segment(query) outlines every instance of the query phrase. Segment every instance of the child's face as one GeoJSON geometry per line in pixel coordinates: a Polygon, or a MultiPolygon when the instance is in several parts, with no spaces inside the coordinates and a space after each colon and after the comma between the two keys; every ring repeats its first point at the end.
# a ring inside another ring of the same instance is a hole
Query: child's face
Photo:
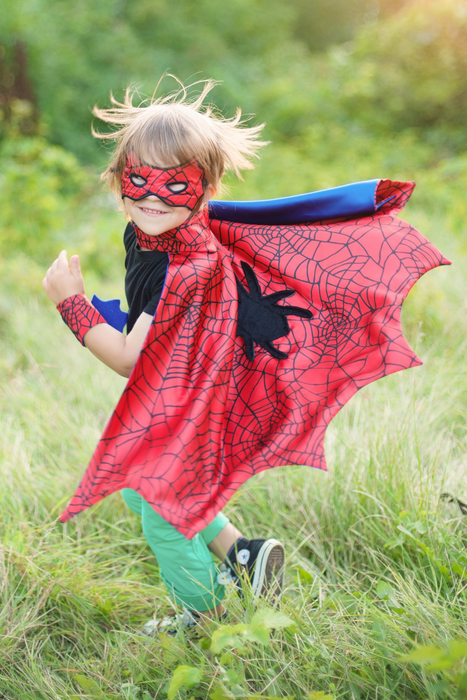
{"type": "Polygon", "coordinates": [[[182,166],[171,168],[153,162],[149,167],[149,160],[131,163],[133,159],[130,155],[122,177],[122,193],[125,210],[134,223],[146,234],[156,236],[182,225],[189,217],[193,209],[198,203],[203,204],[210,198],[210,192],[203,196],[203,187],[204,173],[195,162],[182,166]]]}

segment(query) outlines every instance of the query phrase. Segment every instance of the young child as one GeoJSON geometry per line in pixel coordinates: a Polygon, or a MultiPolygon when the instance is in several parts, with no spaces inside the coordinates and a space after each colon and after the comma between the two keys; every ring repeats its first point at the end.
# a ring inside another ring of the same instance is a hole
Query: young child
{"type": "MultiPolygon", "coordinates": [[[[103,175],[120,201],[129,221],[125,231],[126,269],[125,288],[129,308],[126,335],[109,325],[84,295],[84,283],[77,254],[68,263],[66,251],[62,251],[47,273],[43,283],[45,290],[77,337],[98,359],[123,376],[130,376],[152,323],[162,293],[168,265],[168,252],[157,247],[158,237],[165,233],[170,237],[184,225],[196,222],[214,193],[219,190],[223,172],[228,168],[239,174],[240,169],[252,167],[250,159],[263,144],[259,139],[262,126],[248,128],[242,125],[240,111],[232,121],[214,117],[209,110],[202,112],[200,107],[213,84],[207,83],[201,96],[191,104],[185,99],[159,99],[144,107],[133,107],[130,92],[124,103],[108,110],[95,109],[94,113],[105,122],[123,125],[120,130],[102,138],[116,139],[117,147],[111,163],[103,175]]],[[[141,516],[143,532],[159,563],[161,576],[174,601],[195,614],[220,615],[226,582],[234,578],[240,587],[239,567],[244,568],[251,581],[253,595],[257,597],[272,591],[279,596],[283,578],[284,548],[276,539],[247,539],[221,512],[192,539],[188,539],[166,520],[134,489],[122,489],[122,495],[129,508],[141,516]],[[227,564],[229,570],[218,576],[212,553],[227,564]]],[[[179,309],[168,307],[167,313],[179,314],[179,309]]],[[[192,616],[182,618],[191,623],[192,616]]]]}
{"type": "Polygon", "coordinates": [[[394,215],[403,208],[415,184],[375,179],[319,192],[263,202],[210,202],[227,167],[238,174],[259,151],[261,126],[245,127],[239,111],[232,120],[224,120],[201,106],[212,85],[208,83],[201,96],[190,104],[185,95],[154,100],[145,107],[133,107],[130,96],[110,110],[94,110],[102,121],[122,127],[104,138],[117,140],[115,155],[104,176],[120,198],[130,221],[124,236],[126,251],[126,291],[129,307],[126,337],[119,317],[109,325],[108,307],[87,301],[77,255],[68,261],[64,250],[48,272],[43,285],[72,331],[97,357],[129,380],[78,488],[61,518],[63,522],[120,488],[129,507],[141,515],[143,531],[158,560],[162,577],[173,599],[194,613],[220,614],[224,578],[218,580],[211,552],[224,560],[231,575],[237,578],[243,565],[256,597],[269,592],[277,596],[282,583],[284,548],[277,540],[247,540],[220,512],[242,483],[264,469],[293,464],[325,469],[324,434],[331,419],[359,388],[386,375],[421,363],[403,338],[399,311],[406,294],[424,272],[448,262],[420,233],[394,215]],[[285,300],[294,294],[294,307],[285,300]]]}

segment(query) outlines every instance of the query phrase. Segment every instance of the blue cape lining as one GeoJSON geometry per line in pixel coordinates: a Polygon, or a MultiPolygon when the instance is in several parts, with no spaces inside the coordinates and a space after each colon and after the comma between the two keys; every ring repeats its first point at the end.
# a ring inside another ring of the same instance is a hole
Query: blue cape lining
{"type": "Polygon", "coordinates": [[[289,225],[349,217],[349,218],[376,213],[377,209],[395,196],[389,198],[376,207],[375,202],[376,189],[379,179],[374,179],[350,184],[334,188],[282,198],[266,200],[246,201],[221,201],[211,200],[208,205],[210,218],[232,222],[249,224],[276,225],[289,225]]]}

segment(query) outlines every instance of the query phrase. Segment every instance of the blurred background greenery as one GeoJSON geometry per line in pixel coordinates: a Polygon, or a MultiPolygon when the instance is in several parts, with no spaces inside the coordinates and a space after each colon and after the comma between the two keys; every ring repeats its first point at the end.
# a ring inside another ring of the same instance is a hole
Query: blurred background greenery
{"type": "MultiPolygon", "coordinates": [[[[114,259],[120,255],[121,224],[114,214],[115,204],[98,184],[98,173],[108,157],[104,147],[91,137],[92,105],[107,106],[110,90],[118,99],[129,84],[138,85],[142,98],[151,94],[162,73],[169,71],[188,83],[207,77],[222,81],[211,98],[226,115],[232,115],[237,106],[267,124],[266,136],[273,143],[265,149],[262,163],[239,184],[230,179],[227,195],[232,198],[277,197],[339,185],[354,180],[381,177],[419,180],[415,201],[427,212],[445,213],[452,231],[461,235],[467,207],[463,195],[467,181],[467,134],[464,125],[467,97],[467,0],[288,0],[230,0],[229,4],[208,0],[186,0],[176,5],[160,0],[98,0],[3,0],[0,40],[0,251],[3,258],[20,254],[43,269],[64,245],[81,253],[85,267],[100,276],[114,277],[114,259]]],[[[169,91],[176,85],[167,77],[160,88],[169,91]]]]}

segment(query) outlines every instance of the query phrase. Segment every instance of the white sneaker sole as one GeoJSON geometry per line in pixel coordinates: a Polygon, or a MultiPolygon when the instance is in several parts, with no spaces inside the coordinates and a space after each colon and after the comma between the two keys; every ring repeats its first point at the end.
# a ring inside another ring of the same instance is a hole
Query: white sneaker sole
{"type": "Polygon", "coordinates": [[[252,583],[252,588],[253,596],[257,598],[261,597],[271,598],[277,601],[281,598],[284,579],[285,550],[283,546],[278,540],[272,539],[265,541],[260,550],[255,564],[255,568],[252,583]]]}
{"type": "Polygon", "coordinates": [[[171,635],[176,635],[180,629],[188,630],[196,626],[199,621],[193,618],[187,610],[182,613],[178,613],[171,617],[167,617],[160,620],[154,618],[147,621],[139,631],[138,636],[149,638],[156,638],[161,632],[165,632],[171,635]]]}

